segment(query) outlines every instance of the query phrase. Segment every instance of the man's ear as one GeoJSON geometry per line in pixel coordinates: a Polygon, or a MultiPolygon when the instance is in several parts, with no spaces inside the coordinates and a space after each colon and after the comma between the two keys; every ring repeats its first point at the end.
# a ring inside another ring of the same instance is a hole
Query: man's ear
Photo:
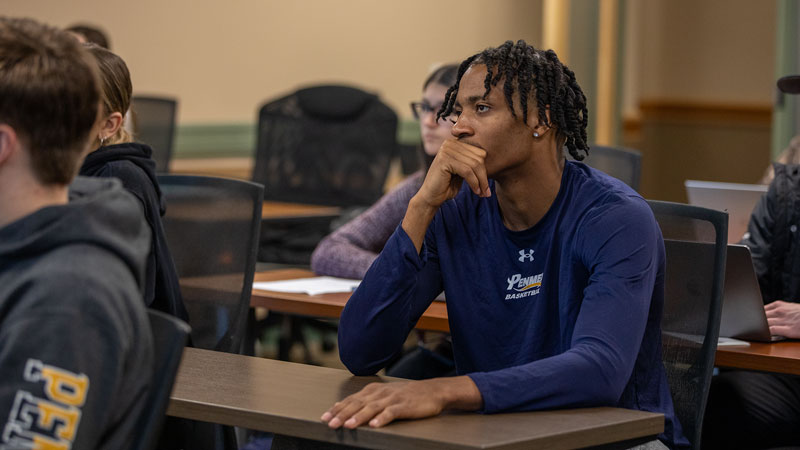
{"type": "MultiPolygon", "coordinates": [[[[546,125],[540,121],[538,115],[533,119],[537,121],[532,127],[534,137],[542,137],[553,127],[546,125]]],[[[550,118],[550,112],[549,105],[546,105],[545,114],[547,119],[547,123],[551,123],[550,118]]]]}
{"type": "Polygon", "coordinates": [[[7,124],[0,123],[0,165],[4,164],[16,151],[17,153],[20,143],[18,137],[14,129],[7,124]]]}

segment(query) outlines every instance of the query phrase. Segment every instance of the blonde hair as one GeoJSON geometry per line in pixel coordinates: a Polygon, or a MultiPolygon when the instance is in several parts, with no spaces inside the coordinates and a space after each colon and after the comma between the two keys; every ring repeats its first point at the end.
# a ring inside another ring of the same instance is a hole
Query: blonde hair
{"type": "MultiPolygon", "coordinates": [[[[88,51],[95,59],[99,69],[102,90],[103,114],[106,116],[118,111],[124,117],[130,106],[132,94],[132,84],[129,71],[124,61],[117,55],[110,51],[95,44],[84,44],[88,51]]],[[[108,137],[102,144],[106,145],[132,142],[134,138],[121,126],[114,135],[108,137]]]]}

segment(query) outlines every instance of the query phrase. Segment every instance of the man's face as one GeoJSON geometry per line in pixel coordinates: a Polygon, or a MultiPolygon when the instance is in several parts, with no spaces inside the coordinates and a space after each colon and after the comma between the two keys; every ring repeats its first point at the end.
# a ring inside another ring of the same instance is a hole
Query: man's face
{"type": "Polygon", "coordinates": [[[491,89],[485,100],[483,96],[485,89],[484,82],[488,69],[482,64],[476,64],[468,69],[461,79],[454,108],[457,119],[451,134],[465,143],[481,148],[487,152],[485,163],[487,174],[494,179],[506,170],[515,168],[532,158],[533,130],[531,126],[537,122],[536,108],[529,101],[528,112],[528,124],[524,123],[519,108],[519,93],[514,92],[513,101],[517,117],[513,117],[504,96],[502,87],[503,79],[491,89]]]}

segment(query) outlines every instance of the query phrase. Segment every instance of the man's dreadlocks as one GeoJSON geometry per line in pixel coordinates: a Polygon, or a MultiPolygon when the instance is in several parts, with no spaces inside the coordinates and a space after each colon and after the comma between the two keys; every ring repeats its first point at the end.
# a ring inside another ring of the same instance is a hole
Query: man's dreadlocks
{"type": "Polygon", "coordinates": [[[588,123],[588,111],[586,105],[586,98],[577,82],[573,71],[561,63],[553,50],[541,51],[527,44],[521,39],[516,44],[508,40],[501,47],[487,49],[464,60],[459,67],[455,84],[448,89],[441,109],[437,114],[437,118],[447,117],[452,113],[461,79],[468,68],[476,64],[484,64],[487,68],[487,73],[484,83],[486,89],[483,98],[487,97],[492,87],[497,85],[500,80],[504,78],[503,91],[513,117],[517,118],[512,98],[515,90],[519,91],[523,122],[527,122],[527,111],[529,95],[533,94],[537,104],[538,118],[544,124],[555,128],[558,136],[564,140],[570,154],[575,160],[582,160],[588,152],[586,127],[588,123]],[[547,120],[546,109],[550,111],[550,121],[547,120]]]}

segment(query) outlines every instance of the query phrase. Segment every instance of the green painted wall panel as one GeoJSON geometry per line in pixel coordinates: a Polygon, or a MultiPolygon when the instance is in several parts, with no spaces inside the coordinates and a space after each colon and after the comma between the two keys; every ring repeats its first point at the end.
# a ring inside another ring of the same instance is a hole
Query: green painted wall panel
{"type": "MultiPolygon", "coordinates": [[[[174,158],[246,157],[250,157],[254,155],[256,143],[256,123],[229,123],[227,124],[196,124],[178,125],[176,132],[174,158]]],[[[399,143],[413,145],[419,143],[421,139],[418,121],[410,120],[401,120],[398,125],[397,139],[399,143]]]]}

